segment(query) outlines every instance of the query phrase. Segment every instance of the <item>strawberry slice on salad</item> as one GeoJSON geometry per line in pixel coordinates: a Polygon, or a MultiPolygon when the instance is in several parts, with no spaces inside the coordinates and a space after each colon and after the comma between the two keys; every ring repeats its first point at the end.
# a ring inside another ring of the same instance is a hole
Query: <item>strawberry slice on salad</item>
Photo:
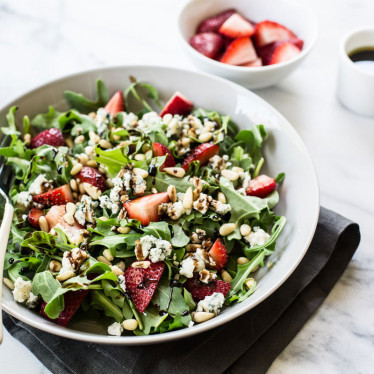
{"type": "Polygon", "coordinates": [[[101,172],[96,169],[92,167],[84,166],[81,170],[76,176],[83,183],[85,182],[100,189],[103,193],[107,188],[107,185],[106,180],[104,176],[101,172]]]}
{"type": "Polygon", "coordinates": [[[259,54],[260,54],[265,65],[270,65],[279,63],[287,61],[291,59],[300,53],[301,49],[293,42],[284,42],[275,42],[265,46],[259,49],[259,54]]]}
{"type": "Polygon", "coordinates": [[[250,196],[255,196],[260,198],[264,198],[266,197],[272,192],[276,189],[276,182],[274,178],[271,178],[265,175],[261,175],[251,180],[250,181],[249,185],[246,191],[246,194],[250,196]]]}
{"type": "Polygon", "coordinates": [[[200,23],[197,29],[197,33],[214,32],[218,32],[219,29],[224,22],[233,15],[237,11],[234,9],[229,9],[216,15],[207,18],[200,23]]]}
{"type": "Polygon", "coordinates": [[[206,296],[210,296],[214,293],[222,293],[225,297],[229,291],[231,287],[230,283],[220,280],[212,280],[209,284],[205,284],[199,281],[199,276],[195,274],[193,278],[189,278],[185,283],[186,288],[192,295],[193,299],[197,302],[204,299],[206,296]]]}
{"type": "Polygon", "coordinates": [[[252,40],[248,37],[243,37],[234,40],[227,48],[225,52],[220,60],[220,62],[229,64],[234,65],[241,65],[257,60],[257,54],[252,42],[252,40]]]}
{"type": "Polygon", "coordinates": [[[228,259],[228,254],[225,246],[221,239],[217,239],[209,251],[209,254],[216,264],[216,268],[219,272],[220,271],[226,266],[228,259]]]}
{"type": "Polygon", "coordinates": [[[251,67],[259,67],[263,66],[262,60],[261,58],[257,58],[257,59],[248,63],[242,65],[240,66],[251,67]]]}
{"type": "Polygon", "coordinates": [[[212,58],[216,58],[220,52],[224,43],[224,39],[218,34],[211,32],[206,32],[204,33],[200,33],[195,35],[191,37],[190,41],[190,45],[196,50],[207,57],[212,58]]]}
{"type": "Polygon", "coordinates": [[[185,97],[179,92],[178,91],[174,93],[174,94],[169,100],[159,115],[162,117],[166,114],[168,113],[174,115],[178,114],[181,115],[187,115],[191,112],[193,107],[193,103],[185,97]]]}
{"type": "Polygon", "coordinates": [[[43,211],[39,209],[33,208],[32,208],[29,213],[28,216],[28,220],[31,225],[36,228],[39,228],[39,218],[43,215],[43,211]]]}
{"type": "Polygon", "coordinates": [[[282,25],[272,21],[267,20],[260,22],[256,25],[254,35],[253,35],[255,43],[257,47],[261,47],[274,42],[281,41],[289,41],[293,39],[298,39],[296,35],[291,31],[282,25]]]}
{"type": "Polygon", "coordinates": [[[125,108],[124,101],[123,93],[121,91],[117,91],[112,97],[109,101],[104,108],[105,110],[113,116],[120,112],[123,112],[125,108]]]}
{"type": "Polygon", "coordinates": [[[159,193],[148,195],[125,202],[124,206],[127,212],[128,217],[132,219],[136,219],[140,221],[143,226],[147,226],[151,222],[158,222],[161,218],[158,212],[158,207],[160,204],[169,202],[169,197],[167,192],[159,193]]]}
{"type": "Polygon", "coordinates": [[[62,186],[49,191],[42,194],[36,195],[33,196],[33,201],[37,203],[43,204],[46,207],[50,207],[54,205],[58,205],[65,204],[68,202],[73,202],[73,198],[71,190],[69,184],[66,184],[62,186]]]}
{"type": "Polygon", "coordinates": [[[61,326],[66,326],[70,321],[80,306],[83,300],[86,296],[89,290],[79,290],[77,291],[71,291],[67,292],[63,295],[64,299],[64,305],[65,305],[64,309],[60,314],[58,318],[54,319],[49,318],[45,311],[44,311],[47,304],[46,302],[41,303],[40,313],[46,318],[56,323],[61,326]]]}
{"type": "Polygon", "coordinates": [[[43,131],[34,137],[32,138],[30,146],[32,149],[40,147],[44,145],[50,145],[56,147],[65,145],[65,143],[63,135],[60,129],[55,128],[51,128],[43,131]]]}
{"type": "Polygon", "coordinates": [[[159,168],[160,171],[163,171],[165,167],[174,167],[176,164],[176,162],[171,151],[164,145],[160,143],[155,142],[154,144],[153,142],[153,153],[154,157],[157,157],[167,155],[165,161],[159,168]]]}
{"type": "Polygon", "coordinates": [[[253,35],[255,31],[255,29],[252,24],[243,17],[237,13],[234,13],[223,23],[219,29],[219,33],[231,38],[249,37],[253,35]]]}
{"type": "Polygon", "coordinates": [[[193,149],[189,155],[185,158],[182,164],[182,168],[187,171],[190,164],[194,161],[199,161],[201,166],[208,164],[210,158],[218,154],[219,152],[219,145],[210,143],[202,143],[193,149]]]}
{"type": "Polygon", "coordinates": [[[165,267],[165,263],[161,262],[153,263],[146,269],[134,268],[131,266],[126,269],[124,274],[125,278],[126,289],[130,296],[137,310],[141,313],[143,313],[149,304],[152,298],[165,267]]]}

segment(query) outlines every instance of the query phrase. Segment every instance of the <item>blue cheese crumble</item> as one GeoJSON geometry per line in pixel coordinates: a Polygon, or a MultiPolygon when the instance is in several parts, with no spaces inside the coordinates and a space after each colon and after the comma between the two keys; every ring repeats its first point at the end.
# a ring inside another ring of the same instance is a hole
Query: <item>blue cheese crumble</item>
{"type": "Polygon", "coordinates": [[[137,242],[135,250],[136,254],[138,260],[142,261],[146,258],[149,258],[151,262],[155,263],[164,260],[171,255],[172,249],[171,243],[165,240],[159,239],[151,235],[147,235],[140,238],[137,242]]]}
{"type": "Polygon", "coordinates": [[[32,288],[32,284],[31,281],[26,281],[22,278],[20,277],[19,276],[14,284],[14,290],[12,291],[13,295],[15,301],[21,303],[26,303],[27,308],[35,308],[39,302],[39,298],[31,292],[32,288]]]}
{"type": "Polygon", "coordinates": [[[109,325],[107,330],[109,335],[116,336],[121,336],[122,332],[123,332],[123,328],[121,324],[122,323],[114,322],[113,324],[109,325]]]}
{"type": "Polygon", "coordinates": [[[196,311],[199,312],[204,312],[213,313],[217,315],[222,307],[225,299],[223,294],[215,292],[211,295],[206,297],[198,303],[196,311]]]}
{"type": "Polygon", "coordinates": [[[250,245],[252,247],[256,245],[263,245],[270,239],[270,235],[264,231],[264,230],[257,226],[255,227],[254,227],[252,232],[247,236],[243,237],[250,245]]]}

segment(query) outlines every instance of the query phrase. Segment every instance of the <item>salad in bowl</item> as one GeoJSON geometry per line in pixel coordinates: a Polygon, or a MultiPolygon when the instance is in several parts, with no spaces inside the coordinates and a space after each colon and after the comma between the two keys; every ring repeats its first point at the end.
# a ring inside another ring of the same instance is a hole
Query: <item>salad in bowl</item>
{"type": "Polygon", "coordinates": [[[12,291],[15,300],[61,326],[73,326],[76,321],[93,321],[104,325],[109,335],[119,336],[125,334],[146,335],[187,328],[214,318],[223,309],[244,301],[256,290],[255,272],[275,250],[276,241],[286,222],[285,217],[276,215],[273,210],[279,199],[277,187],[285,175],[268,176],[260,172],[264,162],[261,149],[268,135],[262,124],[240,131],[230,117],[205,108],[199,108],[177,91],[165,105],[161,104],[155,87],[132,79],[129,87],[109,97],[105,84],[97,80],[97,99],[92,101],[77,92],[65,91],[65,97],[71,109],[61,112],[51,106],[47,113],[38,114],[31,120],[25,115],[22,126],[15,121],[16,107],[12,107],[7,115],[8,127],[1,128],[5,135],[0,154],[13,169],[14,181],[9,194],[15,210],[4,266],[4,282],[12,291]]]}

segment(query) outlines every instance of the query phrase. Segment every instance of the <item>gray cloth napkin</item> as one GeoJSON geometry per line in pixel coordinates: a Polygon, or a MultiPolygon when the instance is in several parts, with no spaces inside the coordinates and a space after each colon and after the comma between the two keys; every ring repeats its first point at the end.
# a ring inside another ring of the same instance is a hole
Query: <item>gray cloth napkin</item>
{"type": "Polygon", "coordinates": [[[348,265],[360,241],[360,234],[358,225],[331,211],[321,208],[318,225],[314,238],[306,255],[295,271],[283,285],[265,301],[244,315],[214,330],[186,339],[157,345],[135,347],[113,346],[84,343],[52,335],[35,329],[4,313],[4,323],[10,334],[20,341],[49,369],[54,373],[61,374],[72,373],[76,374],[115,373],[194,374],[198,373],[211,374],[223,373],[228,374],[264,374],[274,360],[290,342],[327,296],[348,265]]]}

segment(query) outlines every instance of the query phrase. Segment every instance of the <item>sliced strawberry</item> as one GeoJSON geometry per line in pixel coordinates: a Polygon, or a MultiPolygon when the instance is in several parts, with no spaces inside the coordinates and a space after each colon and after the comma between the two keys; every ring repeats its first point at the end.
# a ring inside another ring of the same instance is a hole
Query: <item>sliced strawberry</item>
{"type": "Polygon", "coordinates": [[[65,305],[64,309],[60,314],[58,318],[52,319],[48,317],[44,310],[47,303],[45,302],[41,303],[40,313],[47,319],[57,323],[59,325],[65,327],[70,321],[80,306],[83,300],[86,296],[89,290],[79,290],[77,291],[68,291],[63,295],[64,299],[64,305],[65,305]]]}
{"type": "Polygon", "coordinates": [[[132,219],[136,219],[140,221],[143,226],[147,226],[151,222],[155,222],[159,221],[161,217],[158,213],[158,207],[160,204],[169,202],[168,192],[159,193],[148,195],[125,202],[124,205],[127,211],[128,217],[132,219]]]}
{"type": "Polygon", "coordinates": [[[258,49],[260,55],[263,61],[264,65],[270,65],[279,63],[287,61],[298,55],[301,51],[294,43],[290,42],[275,42],[258,49]]]}
{"type": "Polygon", "coordinates": [[[32,137],[30,148],[34,149],[35,148],[41,147],[43,145],[50,145],[55,147],[62,146],[65,144],[64,138],[62,133],[60,129],[55,128],[51,128],[43,131],[37,135],[33,138],[32,137]]]}
{"type": "Polygon", "coordinates": [[[124,274],[125,278],[126,289],[132,300],[136,308],[140,313],[144,312],[151,300],[156,289],[158,283],[162,275],[165,265],[163,262],[156,262],[158,263],[153,263],[146,269],[134,268],[130,266],[126,269],[124,274]]]}
{"type": "Polygon", "coordinates": [[[233,14],[236,13],[236,9],[230,9],[215,15],[207,18],[200,23],[197,29],[197,33],[210,32],[217,32],[222,24],[233,14]]]}
{"type": "Polygon", "coordinates": [[[250,67],[259,67],[263,66],[262,61],[262,59],[261,58],[257,58],[257,59],[253,61],[246,64],[241,65],[241,66],[250,67]]]}
{"type": "Polygon", "coordinates": [[[81,231],[84,227],[80,225],[76,220],[74,224],[75,225],[71,225],[66,222],[63,217],[66,213],[65,205],[56,205],[51,207],[51,208],[45,216],[49,226],[50,230],[57,226],[65,230],[69,237],[73,239],[78,237],[81,231]]]}
{"type": "Polygon", "coordinates": [[[207,57],[212,58],[216,58],[220,52],[224,43],[223,38],[219,35],[215,33],[211,32],[205,32],[207,33],[202,33],[192,36],[190,40],[190,45],[196,50],[207,57]]]}
{"type": "Polygon", "coordinates": [[[209,254],[212,258],[216,264],[216,268],[219,272],[220,271],[226,266],[228,259],[228,254],[226,248],[221,239],[217,239],[209,251],[209,254]]]}
{"type": "Polygon", "coordinates": [[[257,59],[257,55],[252,42],[249,37],[243,37],[234,40],[227,48],[226,51],[220,60],[221,62],[233,65],[242,65],[253,61],[257,59]]]}
{"type": "Polygon", "coordinates": [[[28,220],[31,225],[36,228],[39,228],[39,218],[43,215],[43,211],[39,209],[33,208],[32,208],[29,213],[28,216],[28,220]]]}
{"type": "Polygon", "coordinates": [[[101,191],[105,191],[107,189],[107,185],[106,180],[104,176],[101,172],[94,168],[86,166],[83,166],[81,170],[76,176],[83,183],[85,182],[100,189],[101,191]]]}
{"type": "Polygon", "coordinates": [[[186,288],[192,295],[193,299],[197,302],[204,299],[206,296],[210,296],[214,293],[222,293],[225,297],[229,291],[231,287],[230,283],[220,280],[212,280],[209,284],[205,284],[199,281],[199,277],[196,273],[193,278],[190,278],[184,283],[186,288]]]}
{"type": "Polygon", "coordinates": [[[254,36],[254,40],[257,47],[261,47],[274,42],[281,41],[288,41],[293,39],[297,39],[297,36],[291,31],[282,25],[278,23],[266,20],[257,24],[255,29],[254,36]]]}
{"type": "Polygon", "coordinates": [[[165,162],[160,166],[159,171],[163,171],[165,167],[172,167],[176,165],[176,162],[171,152],[165,145],[155,142],[153,145],[153,153],[154,157],[157,157],[167,155],[165,162]]]}
{"type": "Polygon", "coordinates": [[[219,29],[219,33],[228,37],[233,38],[248,37],[254,34],[255,29],[251,23],[240,15],[236,13],[228,18],[221,26],[219,29]]]}
{"type": "Polygon", "coordinates": [[[252,196],[261,197],[259,198],[264,198],[270,194],[270,193],[276,189],[276,184],[275,179],[269,177],[265,175],[260,175],[250,181],[249,186],[246,191],[246,194],[252,196]]]}
{"type": "Polygon", "coordinates": [[[114,116],[118,113],[124,111],[124,99],[123,94],[121,91],[117,91],[112,97],[109,101],[104,108],[107,112],[114,116]]]}
{"type": "Polygon", "coordinates": [[[303,40],[296,38],[294,39],[289,40],[289,42],[293,44],[299,48],[301,51],[302,49],[304,44],[303,40]]]}
{"type": "Polygon", "coordinates": [[[182,164],[182,168],[183,168],[187,171],[190,163],[194,161],[199,161],[201,166],[208,164],[210,158],[219,153],[219,145],[210,143],[202,143],[193,149],[189,155],[185,158],[182,164]]]}
{"type": "Polygon", "coordinates": [[[54,189],[42,194],[36,195],[33,196],[33,201],[37,203],[43,204],[46,207],[50,207],[54,205],[58,205],[65,204],[68,202],[73,202],[73,198],[71,190],[69,184],[66,184],[62,186],[54,189]]]}
{"type": "Polygon", "coordinates": [[[173,96],[168,101],[163,109],[160,114],[160,117],[162,117],[166,114],[169,113],[173,115],[177,114],[182,115],[188,115],[191,111],[193,107],[193,103],[182,95],[180,92],[175,92],[173,96]]]}

